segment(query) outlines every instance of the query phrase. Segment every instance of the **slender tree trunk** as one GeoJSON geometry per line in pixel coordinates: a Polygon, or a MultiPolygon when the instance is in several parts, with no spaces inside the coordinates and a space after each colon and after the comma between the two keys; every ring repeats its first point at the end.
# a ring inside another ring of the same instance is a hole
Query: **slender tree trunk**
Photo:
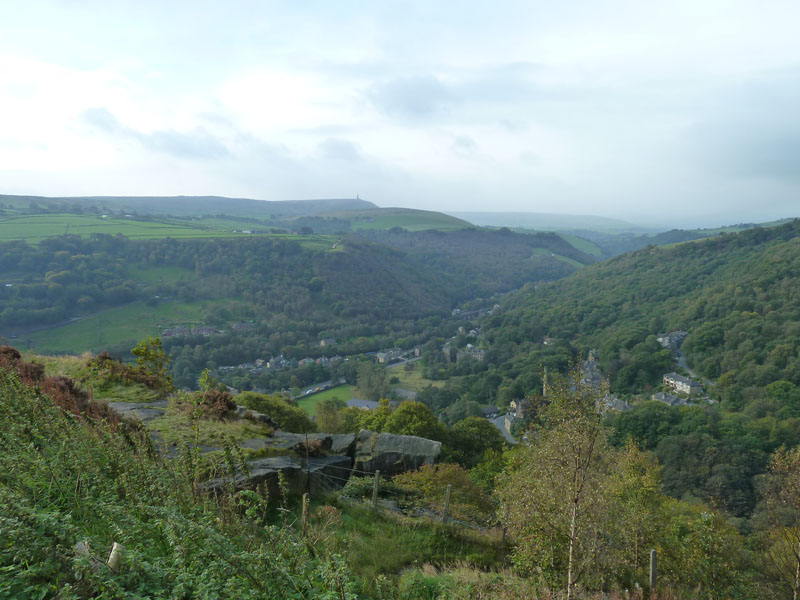
{"type": "Polygon", "coordinates": [[[798,553],[796,559],[797,564],[796,569],[795,580],[793,594],[793,600],[798,600],[798,595],[800,591],[800,542],[798,542],[798,553]]]}
{"type": "Polygon", "coordinates": [[[576,498],[573,503],[570,527],[569,554],[568,561],[567,586],[567,600],[571,600],[574,581],[573,583],[574,561],[574,550],[576,535],[576,528],[578,508],[578,502],[576,498]]]}

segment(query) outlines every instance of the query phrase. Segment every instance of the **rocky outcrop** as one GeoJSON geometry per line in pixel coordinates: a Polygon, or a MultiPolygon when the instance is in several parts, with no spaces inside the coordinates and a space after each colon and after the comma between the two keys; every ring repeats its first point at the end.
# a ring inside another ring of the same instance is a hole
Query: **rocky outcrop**
{"type": "Polygon", "coordinates": [[[134,417],[139,419],[142,423],[146,424],[150,421],[164,416],[167,406],[167,400],[162,401],[134,403],[128,402],[109,402],[108,405],[122,418],[129,418],[134,417]]]}
{"type": "Polygon", "coordinates": [[[441,452],[441,442],[414,436],[400,435],[385,433],[376,433],[362,429],[357,436],[354,459],[354,468],[360,471],[372,473],[376,470],[380,470],[382,475],[391,476],[399,473],[418,468],[422,465],[435,463],[441,452]]]}
{"type": "Polygon", "coordinates": [[[291,493],[298,494],[309,491],[313,496],[343,488],[350,476],[354,466],[357,471],[372,473],[378,469],[387,477],[428,464],[434,464],[441,451],[441,443],[423,438],[362,430],[358,435],[346,434],[308,434],[309,442],[318,440],[322,455],[309,458],[307,462],[297,451],[298,445],[305,444],[307,435],[275,432],[275,438],[265,438],[272,450],[280,449],[295,450],[292,454],[254,460],[248,463],[249,474],[238,473],[235,478],[227,477],[214,478],[204,483],[201,488],[210,493],[224,493],[231,490],[256,489],[263,484],[272,498],[279,494],[279,474],[283,474],[291,493]]]}
{"type": "MultiPolygon", "coordinates": [[[[388,477],[429,464],[435,463],[441,452],[442,443],[415,436],[400,435],[362,430],[358,434],[294,433],[277,430],[270,436],[239,440],[238,446],[270,457],[249,461],[247,473],[239,473],[234,477],[218,477],[205,482],[201,488],[210,493],[224,493],[230,490],[254,489],[263,484],[272,498],[279,494],[278,477],[282,473],[288,483],[290,493],[303,493],[307,491],[316,494],[339,489],[345,485],[354,468],[362,474],[380,470],[383,476],[388,477]]],[[[164,415],[168,403],[164,401],[148,403],[113,402],[109,405],[122,416],[135,417],[146,423],[164,415]]],[[[270,416],[239,407],[235,411],[235,416],[274,426],[270,416]]],[[[179,453],[176,445],[166,447],[167,457],[174,457],[179,453]]],[[[199,450],[204,453],[221,450],[217,447],[200,446],[199,450]]],[[[150,431],[158,447],[164,446],[157,432],[150,431]]]]}
{"type": "Polygon", "coordinates": [[[315,496],[342,488],[346,483],[350,473],[352,464],[350,457],[344,456],[334,456],[311,458],[307,463],[298,457],[288,456],[280,456],[250,461],[248,464],[249,474],[238,473],[235,478],[227,477],[214,478],[203,483],[201,489],[209,493],[222,493],[232,490],[255,489],[262,485],[268,490],[269,496],[275,498],[279,493],[279,477],[282,473],[291,494],[301,494],[308,491],[315,496]]]}
{"type": "Polygon", "coordinates": [[[334,454],[353,457],[355,453],[356,441],[356,434],[331,434],[330,436],[332,441],[331,443],[330,452],[334,454]]]}
{"type": "Polygon", "coordinates": [[[352,434],[337,434],[317,433],[301,434],[282,431],[275,431],[271,437],[265,438],[254,438],[241,443],[242,446],[253,450],[268,449],[275,451],[296,451],[302,457],[306,442],[319,453],[326,455],[338,455],[352,457],[354,453],[356,436],[352,434]]]}

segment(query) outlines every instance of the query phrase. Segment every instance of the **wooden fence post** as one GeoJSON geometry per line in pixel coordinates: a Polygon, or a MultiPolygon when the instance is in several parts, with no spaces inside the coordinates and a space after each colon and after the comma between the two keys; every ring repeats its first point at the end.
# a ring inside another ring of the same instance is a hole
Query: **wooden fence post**
{"type": "Polygon", "coordinates": [[[308,528],[309,525],[310,501],[309,493],[304,493],[302,497],[302,531],[304,538],[307,534],[308,528]]]}
{"type": "Polygon", "coordinates": [[[376,470],[375,472],[372,499],[372,508],[373,510],[377,509],[377,505],[379,489],[380,470],[376,470]]]}
{"type": "Polygon", "coordinates": [[[442,522],[446,524],[449,520],[449,510],[451,494],[452,486],[448,484],[446,491],[445,497],[444,510],[442,518],[442,522]]]}
{"type": "Polygon", "coordinates": [[[107,564],[111,571],[115,573],[118,572],[124,551],[124,547],[118,543],[114,542],[108,559],[107,564]]]}
{"type": "Polygon", "coordinates": [[[651,593],[655,590],[657,583],[657,552],[655,549],[651,549],[650,554],[649,582],[651,593]]]}

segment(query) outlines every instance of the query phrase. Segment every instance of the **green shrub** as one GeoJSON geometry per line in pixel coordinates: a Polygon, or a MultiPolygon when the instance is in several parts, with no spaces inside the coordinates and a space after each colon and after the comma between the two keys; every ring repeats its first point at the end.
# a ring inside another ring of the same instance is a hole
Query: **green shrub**
{"type": "Polygon", "coordinates": [[[301,409],[288,403],[287,401],[276,395],[270,395],[251,392],[244,392],[235,397],[235,401],[239,404],[255,411],[269,415],[279,428],[286,431],[296,433],[308,433],[316,431],[316,427],[305,412],[301,409]]]}

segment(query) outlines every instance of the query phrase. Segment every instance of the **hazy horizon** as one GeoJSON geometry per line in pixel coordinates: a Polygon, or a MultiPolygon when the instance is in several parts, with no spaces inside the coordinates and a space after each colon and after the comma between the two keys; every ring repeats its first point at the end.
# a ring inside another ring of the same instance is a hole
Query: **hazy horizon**
{"type": "Polygon", "coordinates": [[[389,2],[365,6],[357,2],[292,4],[241,0],[221,6],[205,1],[163,3],[33,0],[0,7],[0,193],[54,196],[93,195],[212,195],[274,200],[360,196],[377,204],[452,212],[531,212],[609,217],[649,227],[707,227],[796,216],[800,186],[800,39],[796,34],[800,5],[778,0],[765,11],[762,3],[581,1],[565,6],[539,2],[461,3],[389,2]]]}

